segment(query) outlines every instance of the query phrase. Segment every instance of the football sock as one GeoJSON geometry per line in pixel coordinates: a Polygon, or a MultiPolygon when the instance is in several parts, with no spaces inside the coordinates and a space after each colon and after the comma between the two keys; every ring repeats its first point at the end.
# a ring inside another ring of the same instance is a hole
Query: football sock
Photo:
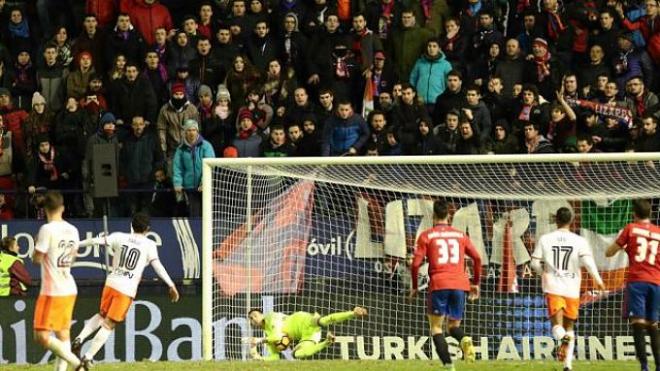
{"type": "Polygon", "coordinates": [[[320,318],[318,322],[321,326],[325,327],[334,324],[346,321],[355,318],[353,311],[346,311],[344,312],[339,312],[330,314],[320,318]]]}
{"type": "Polygon", "coordinates": [[[97,313],[86,322],[84,328],[76,338],[82,342],[93,333],[100,327],[103,321],[103,317],[97,313]]]}
{"type": "Polygon", "coordinates": [[[113,331],[113,329],[109,329],[102,325],[92,340],[90,348],[84,356],[87,359],[92,360],[97,352],[102,348],[113,331]]]}
{"type": "Polygon", "coordinates": [[[465,336],[465,334],[463,330],[459,325],[458,327],[454,327],[449,329],[449,334],[458,341],[460,342],[465,336]]]}
{"type": "Polygon", "coordinates": [[[574,331],[571,330],[566,332],[566,336],[570,336],[570,341],[567,348],[566,356],[564,361],[564,365],[565,367],[570,369],[572,368],[572,364],[573,356],[575,345],[575,335],[574,331]]]}
{"type": "Polygon", "coordinates": [[[433,340],[436,350],[436,352],[441,361],[446,365],[452,363],[452,361],[449,352],[448,345],[445,338],[443,334],[433,334],[433,340]]]}
{"type": "Polygon", "coordinates": [[[646,326],[645,324],[637,323],[632,324],[634,342],[636,355],[642,366],[646,366],[648,363],[646,351],[646,344],[645,340],[646,326]]]}
{"type": "Polygon", "coordinates": [[[68,341],[64,342],[52,336],[49,340],[47,347],[55,356],[63,359],[66,363],[70,364],[74,368],[80,365],[80,360],[71,352],[70,347],[70,342],[68,341]]]}
{"type": "Polygon", "coordinates": [[[657,369],[660,362],[660,350],[658,340],[658,329],[657,325],[648,325],[647,329],[650,339],[653,357],[657,369]]]}
{"type": "Polygon", "coordinates": [[[565,336],[566,332],[562,325],[554,325],[552,329],[552,333],[554,337],[557,341],[559,341],[565,336]]]}

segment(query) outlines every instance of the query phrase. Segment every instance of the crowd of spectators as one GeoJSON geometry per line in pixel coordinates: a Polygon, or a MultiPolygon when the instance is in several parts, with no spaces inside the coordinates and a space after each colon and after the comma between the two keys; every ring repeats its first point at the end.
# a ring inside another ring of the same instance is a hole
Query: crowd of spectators
{"type": "Polygon", "coordinates": [[[199,215],[202,158],[210,157],[491,154],[573,152],[660,151],[658,90],[660,86],[660,18],[657,0],[539,0],[216,0],[212,1],[152,0],[0,0],[0,190],[0,219],[42,215],[36,203],[40,189],[86,190],[68,195],[69,216],[92,216],[103,210],[103,200],[92,199],[94,144],[111,143],[116,150],[119,188],[128,191],[125,203],[112,202],[109,209],[113,216],[148,209],[154,216],[199,215]],[[18,202],[31,206],[17,209],[18,202]]]}

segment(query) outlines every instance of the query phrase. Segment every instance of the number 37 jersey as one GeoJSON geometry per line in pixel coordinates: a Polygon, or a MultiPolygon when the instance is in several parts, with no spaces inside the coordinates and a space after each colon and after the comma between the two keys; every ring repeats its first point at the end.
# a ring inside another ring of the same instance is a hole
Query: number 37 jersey
{"type": "Polygon", "coordinates": [[[582,237],[569,231],[561,230],[557,230],[541,236],[531,257],[540,260],[544,263],[544,270],[542,278],[544,292],[550,294],[572,298],[580,298],[581,272],[581,259],[587,256],[592,256],[592,252],[586,240],[582,237]]]}
{"type": "Polygon", "coordinates": [[[108,235],[108,243],[114,253],[112,259],[112,273],[108,275],[105,285],[110,287],[134,299],[144,270],[153,260],[158,260],[158,252],[155,242],[143,235],[131,234],[117,232],[108,235]]]}
{"type": "Polygon", "coordinates": [[[619,246],[624,247],[629,259],[629,266],[627,282],[646,282],[660,285],[660,266],[657,262],[657,258],[660,242],[660,227],[648,222],[629,223],[619,235],[616,242],[619,246]]]}

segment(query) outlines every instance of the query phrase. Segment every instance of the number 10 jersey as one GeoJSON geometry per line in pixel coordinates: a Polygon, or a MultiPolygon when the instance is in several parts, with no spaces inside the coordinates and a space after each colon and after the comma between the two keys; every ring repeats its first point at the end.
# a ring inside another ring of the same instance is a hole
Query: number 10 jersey
{"type": "Polygon", "coordinates": [[[550,294],[571,298],[580,298],[581,272],[581,258],[593,255],[586,239],[574,233],[564,230],[557,230],[541,236],[532,255],[532,258],[541,260],[544,264],[544,270],[542,278],[544,292],[550,294]]]}
{"type": "Polygon", "coordinates": [[[144,235],[116,232],[109,235],[107,243],[113,252],[112,263],[112,272],[108,275],[105,285],[114,289],[134,299],[144,270],[152,261],[159,259],[156,243],[144,235]]]}

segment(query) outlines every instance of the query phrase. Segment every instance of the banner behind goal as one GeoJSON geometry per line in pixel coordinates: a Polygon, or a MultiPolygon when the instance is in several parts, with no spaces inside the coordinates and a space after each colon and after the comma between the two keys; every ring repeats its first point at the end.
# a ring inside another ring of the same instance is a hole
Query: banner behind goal
{"type": "MultiPolygon", "coordinates": [[[[308,158],[268,159],[205,159],[204,177],[203,316],[204,359],[248,359],[249,348],[242,340],[262,333],[250,327],[246,318],[250,308],[289,313],[300,311],[327,313],[365,306],[370,316],[332,327],[338,343],[316,356],[325,359],[389,359],[434,357],[425,316],[425,291],[412,303],[405,301],[410,285],[409,263],[418,233],[432,225],[432,203],[439,197],[445,197],[452,203],[452,225],[468,233],[481,255],[485,273],[482,279],[482,298],[465,306],[464,330],[475,339],[478,359],[541,359],[551,357],[553,344],[539,277],[528,267],[537,237],[554,229],[553,216],[558,207],[570,207],[577,216],[571,228],[589,240],[608,292],[595,292],[591,280],[583,279],[581,312],[577,327],[576,359],[634,359],[626,322],[621,318],[622,290],[628,260],[622,253],[611,259],[604,258],[604,249],[631,218],[631,198],[654,198],[652,219],[657,222],[660,191],[659,154],[592,154],[584,155],[308,158]]],[[[421,270],[422,289],[426,289],[425,268],[421,270]]],[[[461,353],[449,339],[455,357],[461,353]]]]}

